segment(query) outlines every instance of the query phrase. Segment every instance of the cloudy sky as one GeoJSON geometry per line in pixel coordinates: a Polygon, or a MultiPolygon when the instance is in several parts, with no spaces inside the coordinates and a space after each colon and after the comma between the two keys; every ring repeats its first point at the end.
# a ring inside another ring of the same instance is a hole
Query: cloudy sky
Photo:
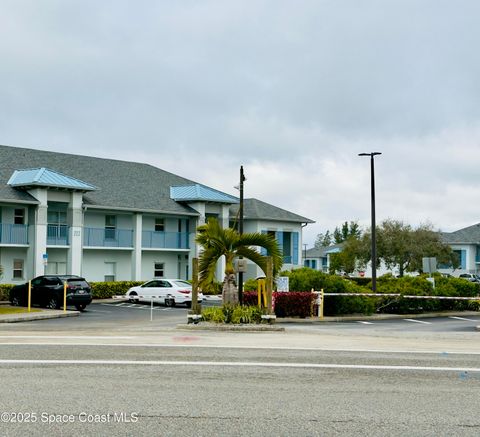
{"type": "Polygon", "coordinates": [[[245,196],[257,198],[317,221],[306,228],[304,242],[312,246],[317,234],[352,219],[367,227],[370,221],[370,159],[357,157],[360,152],[382,151],[376,159],[377,219],[394,218],[415,225],[427,222],[446,232],[480,222],[480,56],[479,0],[134,0],[0,0],[0,144],[150,163],[161,168],[236,195],[240,164],[246,173],[245,196]]]}

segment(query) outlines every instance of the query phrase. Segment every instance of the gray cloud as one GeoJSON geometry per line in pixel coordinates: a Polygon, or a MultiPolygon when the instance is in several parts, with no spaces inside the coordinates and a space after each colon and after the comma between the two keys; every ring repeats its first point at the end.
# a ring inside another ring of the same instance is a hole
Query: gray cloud
{"type": "Polygon", "coordinates": [[[306,229],[307,242],[312,243],[316,233],[351,219],[369,225],[368,162],[357,157],[358,152],[379,150],[377,182],[378,217],[396,217],[414,223],[428,220],[447,230],[479,221],[473,199],[480,196],[477,178],[480,156],[479,59],[477,55],[479,3],[473,0],[400,0],[248,1],[106,1],[1,0],[0,5],[0,101],[0,143],[147,162],[234,193],[239,165],[244,164],[248,173],[247,195],[258,197],[318,221],[306,229]]]}

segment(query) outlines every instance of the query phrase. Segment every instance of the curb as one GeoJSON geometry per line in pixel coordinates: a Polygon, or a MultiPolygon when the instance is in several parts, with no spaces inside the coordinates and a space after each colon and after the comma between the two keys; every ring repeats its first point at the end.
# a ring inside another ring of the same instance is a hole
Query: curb
{"type": "Polygon", "coordinates": [[[439,317],[462,316],[479,316],[480,312],[470,311],[464,311],[462,312],[448,312],[405,314],[380,314],[368,316],[362,315],[354,316],[356,315],[346,316],[329,316],[321,318],[316,317],[314,318],[307,318],[303,319],[299,318],[277,318],[277,324],[285,323],[286,324],[292,323],[303,324],[319,324],[329,322],[360,321],[385,320],[411,318],[434,318],[439,317]]]}
{"type": "Polygon", "coordinates": [[[71,317],[75,317],[80,315],[80,311],[73,311],[63,312],[63,310],[43,310],[42,312],[28,313],[20,313],[8,315],[4,315],[0,316],[0,323],[15,323],[32,321],[49,319],[71,317]]]}
{"type": "Polygon", "coordinates": [[[195,330],[217,331],[240,332],[284,332],[286,328],[282,327],[263,325],[238,325],[212,324],[200,323],[198,324],[180,324],[175,328],[182,330],[195,330]]]}

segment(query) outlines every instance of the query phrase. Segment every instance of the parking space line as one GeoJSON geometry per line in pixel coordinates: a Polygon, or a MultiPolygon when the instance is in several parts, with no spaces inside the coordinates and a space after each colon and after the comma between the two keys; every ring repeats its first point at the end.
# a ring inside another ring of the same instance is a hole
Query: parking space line
{"type": "Polygon", "coordinates": [[[432,324],[431,322],[427,322],[419,320],[411,319],[403,319],[404,321],[415,322],[413,323],[428,324],[432,324]]]}
{"type": "Polygon", "coordinates": [[[461,317],[451,316],[448,318],[453,319],[461,320],[463,321],[478,322],[478,320],[475,320],[461,317]]]}

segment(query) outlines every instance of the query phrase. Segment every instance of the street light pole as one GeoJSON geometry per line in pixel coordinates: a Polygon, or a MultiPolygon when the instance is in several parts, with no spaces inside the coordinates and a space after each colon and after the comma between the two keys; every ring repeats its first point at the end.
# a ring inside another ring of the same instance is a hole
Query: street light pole
{"type": "Polygon", "coordinates": [[[381,152],[372,152],[370,153],[360,153],[359,156],[370,156],[371,172],[371,233],[372,245],[371,249],[372,255],[371,259],[372,267],[372,292],[376,293],[376,270],[377,266],[376,243],[376,230],[375,207],[375,191],[374,168],[374,156],[381,155],[381,152]]]}
{"type": "MultiPolygon", "coordinates": [[[[240,193],[239,214],[239,234],[242,235],[243,233],[244,200],[244,181],[246,180],[244,176],[243,165],[240,168],[240,180],[239,189],[240,193]]],[[[238,292],[239,302],[242,306],[243,302],[243,272],[239,270],[238,275],[238,292]]]]}

